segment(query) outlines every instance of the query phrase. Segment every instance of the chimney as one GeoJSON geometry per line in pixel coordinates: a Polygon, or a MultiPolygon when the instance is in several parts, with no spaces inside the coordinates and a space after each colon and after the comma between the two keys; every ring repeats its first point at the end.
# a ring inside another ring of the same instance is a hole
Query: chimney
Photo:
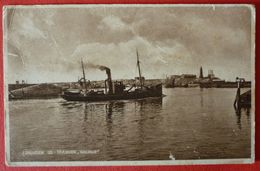
{"type": "Polygon", "coordinates": [[[108,86],[108,94],[113,94],[113,88],[111,75],[111,71],[108,67],[104,66],[100,66],[99,69],[103,71],[104,70],[106,71],[107,77],[107,81],[106,79],[108,86]]]}
{"type": "Polygon", "coordinates": [[[111,73],[110,69],[106,67],[106,72],[108,79],[107,77],[108,87],[108,94],[112,94],[113,92],[112,82],[111,73]]]}

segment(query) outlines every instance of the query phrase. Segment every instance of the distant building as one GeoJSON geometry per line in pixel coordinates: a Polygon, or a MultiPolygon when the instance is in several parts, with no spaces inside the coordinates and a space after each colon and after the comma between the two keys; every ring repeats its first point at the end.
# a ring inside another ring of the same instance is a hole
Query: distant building
{"type": "Polygon", "coordinates": [[[193,84],[196,80],[197,78],[195,74],[183,74],[181,75],[172,75],[166,78],[165,85],[165,87],[188,87],[189,84],[193,84]]]}
{"type": "Polygon", "coordinates": [[[196,77],[196,75],[192,74],[183,74],[182,73],[181,78],[190,78],[195,79],[196,77]]]}
{"type": "Polygon", "coordinates": [[[172,79],[180,78],[182,76],[178,75],[170,75],[169,78],[172,79]]]}
{"type": "Polygon", "coordinates": [[[223,80],[219,78],[216,77],[212,79],[212,82],[219,83],[225,83],[225,80],[223,80]]]}
{"type": "Polygon", "coordinates": [[[210,78],[214,78],[215,76],[213,72],[213,70],[208,70],[208,77],[210,78]]]}
{"type": "Polygon", "coordinates": [[[201,65],[200,69],[200,73],[199,78],[201,78],[202,80],[203,76],[203,70],[201,65]]]}
{"type": "MultiPolygon", "coordinates": [[[[140,78],[139,77],[135,77],[135,81],[140,81],[140,78]]],[[[141,79],[143,83],[145,81],[145,77],[142,76],[141,79]]]]}

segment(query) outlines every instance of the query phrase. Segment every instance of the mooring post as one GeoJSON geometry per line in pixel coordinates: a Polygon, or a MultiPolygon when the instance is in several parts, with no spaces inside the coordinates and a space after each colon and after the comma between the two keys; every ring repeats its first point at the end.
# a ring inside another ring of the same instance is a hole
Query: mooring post
{"type": "Polygon", "coordinates": [[[233,104],[236,109],[238,108],[238,105],[240,97],[240,86],[239,79],[240,78],[236,77],[237,86],[237,90],[235,99],[234,104],[233,104]]]}
{"type": "Polygon", "coordinates": [[[237,85],[237,90],[236,97],[234,103],[234,107],[238,109],[240,108],[241,98],[240,97],[240,93],[241,95],[240,89],[242,81],[245,81],[244,78],[241,78],[237,77],[236,79],[237,85]]]}

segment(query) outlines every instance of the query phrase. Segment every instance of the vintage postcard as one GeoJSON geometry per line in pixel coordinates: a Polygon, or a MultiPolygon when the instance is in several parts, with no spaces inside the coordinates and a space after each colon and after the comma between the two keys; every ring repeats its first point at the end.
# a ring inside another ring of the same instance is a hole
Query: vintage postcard
{"type": "Polygon", "coordinates": [[[160,165],[250,163],[254,162],[255,85],[255,10],[253,6],[244,4],[228,5],[166,5],[72,5],[4,6],[3,11],[5,110],[6,163],[11,166],[83,166],[106,165],[160,165]]]}

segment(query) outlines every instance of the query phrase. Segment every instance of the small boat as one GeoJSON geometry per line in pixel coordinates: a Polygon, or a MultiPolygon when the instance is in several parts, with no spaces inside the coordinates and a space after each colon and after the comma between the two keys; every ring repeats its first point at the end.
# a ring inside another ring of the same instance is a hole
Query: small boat
{"type": "Polygon", "coordinates": [[[138,79],[141,85],[137,86],[135,85],[137,84],[132,85],[130,88],[126,89],[126,87],[123,83],[122,81],[112,81],[111,72],[110,68],[109,68],[105,66],[99,66],[100,71],[101,70],[105,70],[107,75],[107,79],[105,81],[105,91],[103,90],[92,90],[94,89],[89,90],[87,87],[87,82],[85,77],[85,73],[83,61],[81,59],[82,70],[83,74],[83,78],[80,80],[83,80],[83,84],[81,85],[85,85],[85,89],[81,90],[73,91],[65,90],[61,96],[64,99],[68,101],[88,101],[92,102],[97,101],[123,100],[135,99],[139,99],[151,97],[163,97],[162,90],[162,83],[155,85],[145,85],[144,82],[144,77],[142,77],[141,72],[138,51],[136,51],[137,55],[137,65],[139,74],[139,78],[138,79]]]}

